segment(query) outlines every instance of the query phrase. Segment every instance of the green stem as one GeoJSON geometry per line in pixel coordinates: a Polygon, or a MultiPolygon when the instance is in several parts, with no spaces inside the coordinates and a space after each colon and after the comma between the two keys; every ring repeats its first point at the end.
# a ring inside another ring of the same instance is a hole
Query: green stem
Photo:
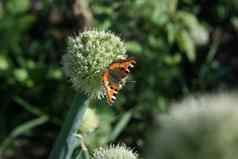
{"type": "Polygon", "coordinates": [[[10,134],[0,145],[0,157],[2,152],[3,153],[8,147],[12,142],[13,144],[14,139],[20,135],[21,135],[35,128],[36,127],[45,123],[49,120],[47,116],[41,116],[41,117],[25,122],[15,128],[10,134]]]}
{"type": "Polygon", "coordinates": [[[49,159],[70,159],[74,150],[80,143],[79,139],[73,134],[79,129],[79,128],[81,120],[85,112],[85,111],[89,105],[90,99],[85,96],[81,95],[76,95],[73,103],[66,117],[65,122],[53,148],[53,149],[50,154],[49,159]]]}

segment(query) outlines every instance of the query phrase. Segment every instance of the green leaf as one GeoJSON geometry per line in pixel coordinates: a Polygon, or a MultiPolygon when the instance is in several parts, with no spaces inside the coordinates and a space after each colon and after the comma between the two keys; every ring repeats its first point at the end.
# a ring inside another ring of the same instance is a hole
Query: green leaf
{"type": "Polygon", "coordinates": [[[9,12],[13,14],[17,14],[25,12],[30,8],[30,1],[28,0],[9,0],[6,5],[9,12]]]}
{"type": "Polygon", "coordinates": [[[40,117],[36,119],[29,121],[17,127],[11,134],[12,137],[15,137],[28,131],[35,127],[44,123],[48,121],[48,117],[44,116],[40,117]]]}
{"type": "Polygon", "coordinates": [[[63,75],[62,70],[58,68],[50,68],[48,72],[48,76],[50,79],[54,79],[57,80],[62,79],[63,75]]]}
{"type": "Polygon", "coordinates": [[[2,3],[0,3],[0,19],[3,18],[4,15],[4,11],[2,3]]]}
{"type": "Polygon", "coordinates": [[[172,55],[166,55],[163,60],[164,60],[164,61],[167,65],[174,66],[180,63],[182,58],[181,59],[181,55],[177,53],[178,54],[172,55]]]}
{"type": "Polygon", "coordinates": [[[181,11],[179,11],[177,17],[179,21],[183,26],[183,28],[187,29],[189,33],[191,38],[194,42],[194,44],[199,45],[205,45],[208,41],[209,37],[207,29],[203,26],[193,14],[187,12],[181,11]]]}
{"type": "Polygon", "coordinates": [[[48,117],[44,116],[41,116],[41,117],[25,122],[15,128],[5,140],[1,143],[0,148],[0,152],[3,152],[14,139],[15,138],[18,136],[23,134],[31,130],[36,127],[45,123],[48,121],[48,117]]]}
{"type": "Polygon", "coordinates": [[[80,141],[75,135],[75,134],[79,128],[80,124],[81,121],[86,110],[89,105],[90,99],[83,95],[76,95],[75,98],[74,102],[73,102],[71,107],[66,117],[66,121],[64,123],[61,131],[56,141],[52,151],[51,151],[49,159],[70,159],[76,147],[79,145],[80,141]]]}
{"type": "Polygon", "coordinates": [[[46,114],[36,107],[33,106],[26,102],[25,100],[18,96],[17,95],[14,99],[14,101],[24,108],[25,110],[29,112],[38,116],[42,116],[42,115],[46,116],[46,114]]]}
{"type": "Polygon", "coordinates": [[[124,114],[123,115],[118,123],[113,130],[111,134],[110,141],[114,141],[120,134],[124,129],[130,120],[131,116],[132,116],[132,112],[130,111],[128,112],[127,112],[124,114]]]}
{"type": "Polygon", "coordinates": [[[51,122],[57,125],[60,125],[61,124],[61,120],[55,117],[50,117],[47,113],[42,111],[43,110],[38,109],[41,107],[39,106],[34,106],[29,103],[19,96],[14,97],[13,99],[18,105],[22,107],[27,111],[35,115],[41,117],[39,116],[43,116],[49,117],[49,119],[49,122],[51,122]]]}
{"type": "Polygon", "coordinates": [[[133,41],[130,41],[126,43],[127,47],[130,52],[137,53],[142,53],[143,49],[141,45],[137,42],[133,41]]]}
{"type": "Polygon", "coordinates": [[[195,46],[193,41],[187,31],[183,30],[182,29],[179,33],[178,31],[176,37],[179,48],[183,51],[184,51],[187,57],[190,62],[194,62],[196,58],[195,46]]]}
{"type": "Polygon", "coordinates": [[[170,44],[174,43],[177,30],[176,25],[172,23],[168,23],[166,26],[167,33],[167,37],[168,41],[170,44]]]}
{"type": "Polygon", "coordinates": [[[176,18],[178,18],[176,19],[186,27],[190,29],[190,28],[194,26],[199,25],[199,23],[196,17],[192,14],[188,12],[182,11],[178,11],[177,14],[176,18]]]}
{"type": "Polygon", "coordinates": [[[22,82],[29,78],[29,75],[26,69],[20,68],[16,68],[18,69],[15,69],[13,73],[17,81],[22,82]]]}
{"type": "Polygon", "coordinates": [[[6,56],[2,55],[0,55],[0,71],[7,71],[9,69],[10,65],[9,60],[6,56]]]}
{"type": "Polygon", "coordinates": [[[30,25],[34,22],[35,18],[34,16],[28,15],[24,15],[26,16],[22,16],[22,17],[18,19],[19,26],[17,27],[19,27],[21,31],[25,31],[26,30],[30,27],[32,26],[30,25]]]}
{"type": "Polygon", "coordinates": [[[111,26],[112,25],[110,20],[104,20],[104,21],[98,24],[97,23],[97,28],[101,30],[108,30],[111,26]]]}

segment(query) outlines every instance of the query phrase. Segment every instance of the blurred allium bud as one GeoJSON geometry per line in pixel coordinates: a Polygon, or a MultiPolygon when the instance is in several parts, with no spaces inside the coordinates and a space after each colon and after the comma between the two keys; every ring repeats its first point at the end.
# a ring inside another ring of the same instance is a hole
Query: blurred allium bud
{"type": "Polygon", "coordinates": [[[88,108],[87,109],[84,114],[84,115],[80,124],[81,124],[80,128],[80,132],[84,134],[84,133],[88,133],[91,132],[96,129],[99,125],[99,118],[96,113],[94,109],[88,108]]]}
{"type": "Polygon", "coordinates": [[[65,73],[70,79],[73,84],[73,86],[76,90],[80,90],[85,93],[91,96],[95,97],[99,97],[102,92],[101,84],[102,74],[105,69],[115,60],[125,57],[126,49],[125,45],[120,38],[109,32],[99,31],[94,30],[90,31],[86,31],[74,37],[70,37],[68,40],[68,46],[67,53],[63,57],[63,68],[65,73]]]}
{"type": "Polygon", "coordinates": [[[192,159],[236,159],[238,155],[238,125],[237,127],[238,119],[238,94],[234,94],[229,94],[206,95],[196,98],[190,97],[177,104],[172,105],[172,108],[168,114],[159,116],[158,126],[154,129],[152,135],[151,133],[146,153],[146,158],[151,159],[192,159]]]}
{"type": "Polygon", "coordinates": [[[112,145],[106,148],[100,148],[95,151],[93,155],[92,159],[137,159],[138,157],[136,153],[134,153],[131,149],[124,147],[126,146],[120,145],[114,146],[112,145]]]}

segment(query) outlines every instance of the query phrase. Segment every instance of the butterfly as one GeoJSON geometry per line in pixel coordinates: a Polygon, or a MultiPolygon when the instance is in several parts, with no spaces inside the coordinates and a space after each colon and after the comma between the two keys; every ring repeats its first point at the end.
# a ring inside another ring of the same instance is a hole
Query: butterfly
{"type": "Polygon", "coordinates": [[[119,90],[121,89],[123,84],[123,80],[126,78],[130,71],[130,69],[132,69],[136,63],[135,59],[131,58],[125,58],[127,59],[123,59],[117,60],[111,63],[108,68],[103,74],[103,75],[102,79],[104,88],[104,92],[106,96],[108,104],[111,105],[113,104],[116,99],[116,95],[117,95],[119,90]]]}

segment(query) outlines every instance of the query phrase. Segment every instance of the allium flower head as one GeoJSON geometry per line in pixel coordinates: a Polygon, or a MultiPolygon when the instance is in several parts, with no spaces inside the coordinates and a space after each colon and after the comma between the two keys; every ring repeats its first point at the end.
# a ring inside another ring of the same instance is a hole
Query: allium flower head
{"type": "Polygon", "coordinates": [[[238,120],[238,109],[237,105],[238,101],[238,94],[234,93],[223,93],[225,94],[205,95],[200,96],[197,98],[191,97],[187,98],[180,103],[174,104],[168,114],[159,116],[158,129],[153,129],[153,134],[150,135],[150,141],[148,145],[149,147],[146,155],[148,159],[155,159],[159,158],[164,159],[214,159],[236,159],[238,155],[238,128],[237,124],[238,120]]]}
{"type": "Polygon", "coordinates": [[[100,148],[94,152],[92,159],[136,159],[138,158],[136,153],[133,152],[133,151],[129,149],[124,146],[119,146],[121,145],[114,146],[112,145],[106,148],[100,148]]]}
{"type": "Polygon", "coordinates": [[[102,94],[101,82],[102,78],[102,74],[109,65],[111,63],[115,60],[127,57],[126,56],[126,49],[125,45],[120,38],[109,32],[92,30],[90,31],[86,31],[82,33],[77,36],[68,38],[68,44],[67,53],[63,57],[63,68],[65,73],[70,79],[73,85],[76,90],[80,90],[89,95],[89,94],[94,97],[98,97],[102,94]]]}

